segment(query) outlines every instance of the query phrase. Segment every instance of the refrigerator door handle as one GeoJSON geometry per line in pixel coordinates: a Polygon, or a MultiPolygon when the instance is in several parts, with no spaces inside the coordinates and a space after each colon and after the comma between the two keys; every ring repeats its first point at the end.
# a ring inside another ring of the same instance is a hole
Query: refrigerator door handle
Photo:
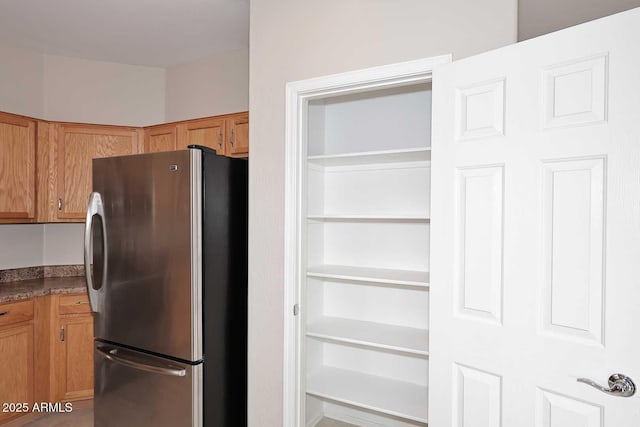
{"type": "Polygon", "coordinates": [[[152,364],[142,363],[131,359],[119,353],[118,349],[105,347],[96,347],[96,351],[109,361],[139,370],[165,375],[181,377],[186,376],[186,369],[169,365],[163,366],[159,366],[156,364],[152,364]]]}
{"type": "Polygon", "coordinates": [[[107,254],[107,236],[103,202],[100,193],[92,192],[89,198],[88,206],[86,216],[84,238],[84,254],[85,274],[87,285],[90,304],[93,312],[98,312],[100,307],[99,300],[99,289],[106,283],[108,259],[107,254]],[[93,283],[91,262],[92,260],[92,234],[93,220],[94,216],[99,216],[101,225],[103,252],[103,262],[101,286],[97,290],[93,283]]]}

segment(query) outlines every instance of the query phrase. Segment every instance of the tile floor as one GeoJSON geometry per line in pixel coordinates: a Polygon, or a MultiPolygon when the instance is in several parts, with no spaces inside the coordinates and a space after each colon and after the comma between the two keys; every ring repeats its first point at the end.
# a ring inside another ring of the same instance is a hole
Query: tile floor
{"type": "Polygon", "coordinates": [[[24,424],[23,427],[93,427],[93,408],[89,407],[90,408],[84,408],[74,409],[71,413],[57,414],[50,414],[24,424]]]}
{"type": "MultiPolygon", "coordinates": [[[[51,414],[23,424],[23,427],[93,427],[93,408],[82,408],[80,409],[76,409],[72,412],[64,414],[51,414]]],[[[356,426],[331,419],[325,418],[315,427],[356,427],[356,426]]]]}

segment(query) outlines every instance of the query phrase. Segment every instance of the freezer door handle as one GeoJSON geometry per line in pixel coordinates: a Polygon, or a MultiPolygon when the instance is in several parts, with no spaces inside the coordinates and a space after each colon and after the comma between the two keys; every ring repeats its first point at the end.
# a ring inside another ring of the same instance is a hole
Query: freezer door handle
{"type": "Polygon", "coordinates": [[[139,370],[165,375],[172,376],[182,377],[186,375],[186,369],[169,365],[161,366],[156,363],[143,363],[132,359],[123,354],[117,348],[101,347],[96,347],[96,351],[106,359],[112,362],[139,370]]]}
{"type": "Polygon", "coordinates": [[[90,194],[86,216],[84,238],[84,255],[85,273],[87,285],[90,304],[93,312],[98,312],[100,307],[99,300],[100,294],[98,289],[105,285],[107,276],[107,236],[103,202],[100,194],[94,191],[90,194]],[[99,216],[101,225],[103,257],[102,276],[100,286],[97,290],[93,282],[91,260],[92,262],[92,232],[94,216],[99,216]]]}

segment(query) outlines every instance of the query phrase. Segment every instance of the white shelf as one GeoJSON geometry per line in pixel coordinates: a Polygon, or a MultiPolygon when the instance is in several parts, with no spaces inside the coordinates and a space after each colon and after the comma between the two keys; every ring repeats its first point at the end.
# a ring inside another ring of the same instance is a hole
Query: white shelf
{"type": "Polygon", "coordinates": [[[307,394],[339,402],[426,424],[428,416],[427,402],[428,398],[428,387],[418,385],[331,367],[324,367],[313,372],[307,379],[307,394]]]}
{"type": "Polygon", "coordinates": [[[427,330],[415,328],[356,320],[334,317],[323,317],[307,325],[307,336],[322,339],[366,346],[376,348],[403,352],[421,356],[428,356],[428,342],[429,338],[427,330]]]}
{"type": "Polygon", "coordinates": [[[322,166],[347,166],[392,163],[429,161],[431,157],[431,148],[417,148],[415,149],[407,149],[349,153],[344,154],[326,155],[316,155],[308,156],[308,162],[322,166]]]}
{"type": "Polygon", "coordinates": [[[337,265],[320,265],[307,268],[307,276],[312,277],[327,278],[389,284],[422,287],[429,288],[429,273],[425,271],[398,270],[337,265]]]}
{"type": "Polygon", "coordinates": [[[364,215],[358,214],[344,215],[332,214],[330,215],[309,215],[306,219],[314,221],[356,222],[360,221],[365,222],[409,222],[428,223],[431,219],[425,215],[364,215]]]}

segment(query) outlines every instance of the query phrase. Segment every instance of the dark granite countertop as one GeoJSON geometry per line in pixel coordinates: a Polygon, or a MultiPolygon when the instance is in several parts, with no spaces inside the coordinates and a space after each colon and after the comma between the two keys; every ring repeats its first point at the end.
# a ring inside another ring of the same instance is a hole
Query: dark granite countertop
{"type": "Polygon", "coordinates": [[[0,303],[10,302],[30,299],[35,297],[42,296],[60,294],[78,294],[87,292],[85,276],[76,276],[74,277],[62,277],[40,278],[10,282],[0,283],[0,303]]]}

